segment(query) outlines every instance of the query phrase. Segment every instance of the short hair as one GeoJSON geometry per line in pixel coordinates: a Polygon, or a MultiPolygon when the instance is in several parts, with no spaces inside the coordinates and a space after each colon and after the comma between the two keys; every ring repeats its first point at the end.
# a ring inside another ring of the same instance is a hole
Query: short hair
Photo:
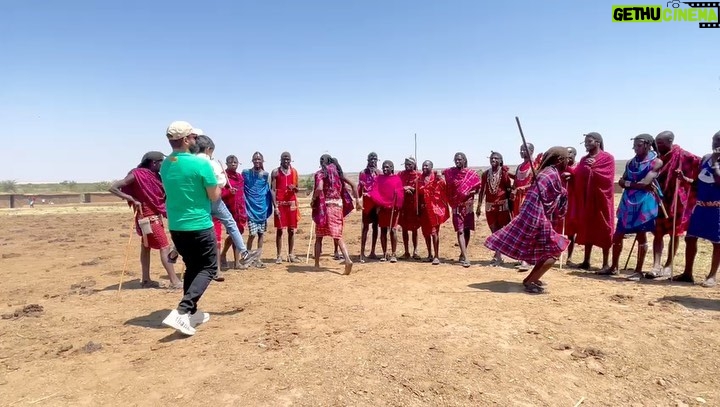
{"type": "Polygon", "coordinates": [[[197,135],[196,143],[198,150],[199,153],[206,153],[207,150],[211,149],[215,150],[215,146],[214,143],[210,137],[203,135],[199,135],[198,137],[197,135]]]}

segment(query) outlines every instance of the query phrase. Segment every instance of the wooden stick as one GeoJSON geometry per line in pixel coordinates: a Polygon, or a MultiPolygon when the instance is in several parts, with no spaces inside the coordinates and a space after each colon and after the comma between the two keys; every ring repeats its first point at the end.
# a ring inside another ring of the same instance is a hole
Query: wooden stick
{"type": "Polygon", "coordinates": [[[626,270],[628,266],[630,258],[633,252],[635,245],[637,241],[637,235],[635,235],[635,237],[629,253],[624,266],[623,270],[626,270]]]}
{"type": "Polygon", "coordinates": [[[578,407],[582,404],[585,399],[585,397],[582,397],[574,406],[574,407],[578,407]]]}
{"type": "Polygon", "coordinates": [[[133,218],[131,225],[130,234],[126,248],[124,264],[121,273],[118,289],[118,293],[120,293],[122,287],[124,275],[126,270],[129,256],[130,248],[131,241],[134,233],[135,233],[135,224],[138,212],[137,208],[135,208],[133,218]]]}
{"type": "Polygon", "coordinates": [[[671,241],[671,252],[672,258],[670,270],[670,277],[668,281],[672,281],[673,273],[674,275],[675,253],[675,242],[676,238],[675,235],[676,231],[677,213],[677,202],[679,193],[680,183],[680,178],[678,177],[676,181],[675,189],[673,199],[673,205],[671,209],[673,211],[672,230],[670,235],[671,241]]]}
{"type": "Polygon", "coordinates": [[[310,263],[309,262],[310,249],[311,247],[312,242],[313,234],[315,230],[315,222],[311,220],[311,227],[310,236],[308,244],[307,252],[306,257],[306,264],[310,263]]]}

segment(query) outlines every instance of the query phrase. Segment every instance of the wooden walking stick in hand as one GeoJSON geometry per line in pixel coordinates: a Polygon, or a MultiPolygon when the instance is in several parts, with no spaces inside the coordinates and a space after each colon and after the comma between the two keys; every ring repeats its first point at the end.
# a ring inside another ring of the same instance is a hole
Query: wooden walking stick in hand
{"type": "Polygon", "coordinates": [[[677,208],[677,204],[679,192],[680,184],[680,176],[676,180],[675,189],[673,199],[673,203],[671,208],[671,212],[673,213],[672,225],[671,240],[671,256],[672,256],[669,281],[671,282],[674,272],[674,268],[676,251],[676,236],[677,208]]]}
{"type": "Polygon", "coordinates": [[[124,275],[126,270],[129,256],[130,249],[130,245],[132,240],[132,237],[135,232],[135,225],[138,213],[138,209],[139,208],[135,207],[130,230],[130,234],[126,248],[124,264],[121,272],[120,279],[118,287],[118,293],[120,293],[122,287],[124,275]]]}

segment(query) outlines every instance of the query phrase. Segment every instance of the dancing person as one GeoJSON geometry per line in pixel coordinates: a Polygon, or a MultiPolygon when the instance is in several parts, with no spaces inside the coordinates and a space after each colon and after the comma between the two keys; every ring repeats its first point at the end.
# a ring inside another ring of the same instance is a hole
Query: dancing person
{"type": "Polygon", "coordinates": [[[703,239],[712,243],[713,248],[709,273],[701,286],[706,287],[715,287],[717,283],[717,272],[720,265],[720,130],[712,136],[712,153],[704,156],[701,161],[700,168],[695,179],[682,178],[683,183],[693,182],[696,186],[697,198],[696,204],[690,219],[686,237],[685,268],[683,273],[672,278],[673,281],[694,283],[693,269],[697,251],[698,239],[703,239]]]}
{"type": "MultiPolygon", "coordinates": [[[[491,152],[490,159],[490,168],[481,175],[481,183],[479,191],[479,196],[476,214],[479,218],[482,215],[483,199],[485,203],[485,216],[491,233],[495,233],[510,223],[511,219],[511,214],[508,201],[509,196],[512,185],[509,168],[504,166],[503,157],[499,152],[491,152]]],[[[502,254],[497,250],[491,264],[493,267],[502,265],[503,261],[502,254]]]]}
{"type": "Polygon", "coordinates": [[[559,146],[550,148],[545,154],[536,177],[528,190],[518,215],[506,226],[486,239],[485,246],[492,250],[498,251],[511,258],[525,261],[535,265],[523,282],[526,292],[535,294],[544,293],[546,284],[540,279],[555,263],[569,243],[568,239],[556,231],[556,226],[562,222],[567,210],[567,191],[562,185],[560,174],[567,168],[568,148],[559,146]]]}
{"type": "Polygon", "coordinates": [[[600,275],[615,275],[619,273],[618,269],[619,259],[623,245],[623,240],[626,234],[635,234],[637,242],[637,261],[634,273],[626,279],[633,281],[637,281],[645,277],[642,271],[644,261],[647,251],[647,232],[654,232],[659,211],[659,204],[662,200],[656,178],[663,165],[656,152],[655,138],[648,134],[641,134],[633,138],[633,148],[636,154],[627,164],[624,172],[618,183],[620,187],[624,189],[616,215],[618,220],[613,238],[612,263],[610,267],[596,272],[600,275]]]}
{"type": "Polygon", "coordinates": [[[441,264],[439,256],[439,234],[440,226],[450,218],[450,214],[446,197],[446,185],[445,181],[437,172],[433,171],[433,162],[428,160],[423,162],[418,191],[418,196],[420,211],[420,218],[421,228],[426,244],[428,252],[428,256],[427,261],[435,265],[441,264]]]}
{"type": "MultiPolygon", "coordinates": [[[[343,183],[342,195],[343,211],[343,216],[347,217],[356,207],[355,201],[353,197],[357,195],[355,191],[356,186],[346,178],[337,158],[332,157],[332,163],[334,164],[343,183]]],[[[344,259],[339,250],[339,242],[334,240],[333,242],[334,250],[333,258],[336,260],[340,260],[340,264],[344,264],[344,259]]]]}
{"type": "MultiPolygon", "coordinates": [[[[241,236],[244,232],[247,221],[247,216],[244,192],[244,183],[241,174],[237,172],[239,161],[235,155],[229,155],[226,159],[226,166],[225,173],[227,180],[227,184],[222,190],[222,199],[237,225],[238,231],[241,236]]],[[[232,247],[234,256],[233,269],[246,269],[248,264],[255,260],[260,253],[257,251],[249,252],[245,246],[241,246],[245,249],[241,252],[239,247],[235,245],[230,235],[225,239],[220,258],[221,270],[227,270],[229,267],[227,261],[227,253],[230,247],[232,247]]]]}
{"type": "Polygon", "coordinates": [[[276,247],[277,253],[276,264],[282,264],[282,257],[281,253],[283,229],[287,229],[288,237],[288,256],[287,261],[292,263],[300,261],[293,253],[295,232],[297,229],[300,216],[300,211],[298,210],[297,195],[299,188],[299,177],[296,169],[291,166],[291,155],[287,152],[282,152],[280,159],[280,166],[272,171],[271,176],[271,190],[274,203],[274,225],[276,229],[276,247]]]}
{"type": "Polygon", "coordinates": [[[169,277],[171,289],[182,289],[182,283],[175,273],[173,264],[169,260],[172,254],[177,255],[169,242],[164,229],[163,217],[167,217],[165,198],[165,193],[159,174],[160,167],[165,157],[163,153],[155,151],[150,151],[143,156],[139,165],[128,173],[124,179],[113,182],[109,189],[111,193],[127,201],[129,206],[133,207],[136,212],[135,220],[137,234],[142,237],[140,259],[142,274],[140,287],[147,288],[159,287],[159,283],[151,279],[150,272],[150,255],[151,249],[159,250],[161,262],[169,277]],[[149,220],[151,227],[151,233],[143,233],[138,220],[143,219],[149,220]]]}
{"type": "Polygon", "coordinates": [[[381,248],[383,252],[383,256],[380,261],[388,261],[392,263],[397,262],[396,252],[397,248],[397,228],[400,215],[400,211],[403,206],[405,197],[405,193],[402,182],[399,176],[394,173],[394,162],[387,160],[382,163],[382,174],[375,178],[375,184],[369,195],[371,199],[371,203],[377,212],[378,222],[380,229],[381,248]],[[387,252],[388,237],[388,233],[390,237],[391,253],[387,252]]]}
{"type": "Polygon", "coordinates": [[[351,185],[357,210],[362,210],[356,191],[355,185],[338,172],[339,163],[329,155],[325,154],[320,157],[320,163],[321,169],[314,174],[314,186],[311,204],[312,210],[312,218],[316,225],[316,237],[314,249],[314,264],[316,268],[320,268],[320,260],[323,237],[330,237],[336,242],[344,257],[344,275],[350,275],[353,264],[349,255],[348,250],[343,238],[344,220],[342,191],[344,183],[351,185]]]}
{"type": "MultiPolygon", "coordinates": [[[[274,202],[270,188],[270,174],[264,170],[264,156],[259,152],[255,152],[252,157],[253,168],[242,170],[242,174],[244,185],[244,192],[248,217],[249,238],[248,239],[247,247],[251,249],[254,241],[257,237],[257,249],[260,254],[262,253],[264,235],[267,230],[267,219],[273,215],[274,211],[274,202]]],[[[254,263],[255,267],[260,268],[266,267],[259,257],[254,263]]]]}
{"type": "Polygon", "coordinates": [[[659,158],[664,163],[658,174],[657,180],[662,191],[664,206],[667,212],[667,217],[661,213],[657,218],[653,244],[653,268],[647,277],[669,277],[672,273],[671,266],[678,249],[680,238],[687,230],[691,213],[693,209],[695,197],[691,190],[691,183],[684,182],[684,178],[694,179],[700,166],[700,157],[689,152],[674,143],[674,133],[670,131],[663,131],[656,136],[655,141],[657,146],[659,158]],[[666,262],[662,265],[663,240],[665,235],[669,235],[668,254],[666,262]]]}
{"type": "Polygon", "coordinates": [[[357,194],[362,197],[362,205],[363,209],[362,218],[360,262],[365,263],[365,252],[368,230],[372,227],[370,259],[377,259],[376,250],[376,246],[378,238],[378,220],[376,211],[368,194],[373,190],[375,182],[375,178],[382,173],[377,167],[378,157],[375,152],[370,152],[367,157],[367,166],[359,175],[357,194]]]}
{"type": "Polygon", "coordinates": [[[599,247],[602,251],[603,262],[600,269],[607,269],[609,265],[609,255],[615,229],[615,158],[610,154],[604,151],[604,144],[602,136],[596,132],[591,132],[584,135],[584,144],[587,154],[581,158],[572,172],[572,178],[573,186],[569,200],[578,204],[574,207],[573,226],[575,230],[575,244],[584,246],[584,260],[576,267],[580,269],[589,270],[591,266],[590,260],[593,247],[599,247]]]}
{"type": "Polygon", "coordinates": [[[172,310],[162,323],[186,335],[193,335],[196,331],[196,326],[209,320],[210,314],[198,311],[198,303],[218,271],[218,262],[214,229],[212,219],[212,203],[221,197],[221,192],[211,165],[208,161],[189,153],[190,147],[195,144],[197,135],[190,124],[184,121],[177,121],[170,124],[166,130],[166,136],[173,151],[162,163],[160,169],[161,180],[167,196],[166,205],[169,230],[174,244],[186,267],[183,283],[183,297],[176,309],[172,310]]]}
{"type": "Polygon", "coordinates": [[[446,169],[443,173],[446,184],[446,194],[448,202],[452,210],[452,217],[453,223],[461,253],[459,259],[459,264],[466,268],[471,265],[468,259],[467,252],[467,246],[470,240],[471,231],[475,231],[474,204],[474,199],[480,187],[481,181],[476,171],[468,168],[466,154],[459,152],[454,155],[454,160],[455,166],[446,169]]]}
{"type": "Polygon", "coordinates": [[[403,206],[400,211],[399,224],[402,231],[404,250],[403,258],[408,259],[411,257],[409,249],[409,241],[412,237],[413,252],[412,250],[412,258],[416,260],[422,259],[417,253],[418,239],[418,230],[420,227],[420,220],[418,196],[417,191],[419,179],[421,174],[417,169],[416,159],[411,157],[406,159],[404,163],[405,169],[397,173],[403,184],[405,197],[403,206]]]}

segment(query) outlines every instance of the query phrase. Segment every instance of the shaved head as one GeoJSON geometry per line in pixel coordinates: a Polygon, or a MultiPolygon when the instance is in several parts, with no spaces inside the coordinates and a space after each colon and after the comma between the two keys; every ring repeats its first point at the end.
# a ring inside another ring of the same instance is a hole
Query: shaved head
{"type": "Polygon", "coordinates": [[[656,136],[656,141],[657,139],[666,140],[672,142],[674,141],[674,133],[671,131],[663,131],[656,136]]]}

